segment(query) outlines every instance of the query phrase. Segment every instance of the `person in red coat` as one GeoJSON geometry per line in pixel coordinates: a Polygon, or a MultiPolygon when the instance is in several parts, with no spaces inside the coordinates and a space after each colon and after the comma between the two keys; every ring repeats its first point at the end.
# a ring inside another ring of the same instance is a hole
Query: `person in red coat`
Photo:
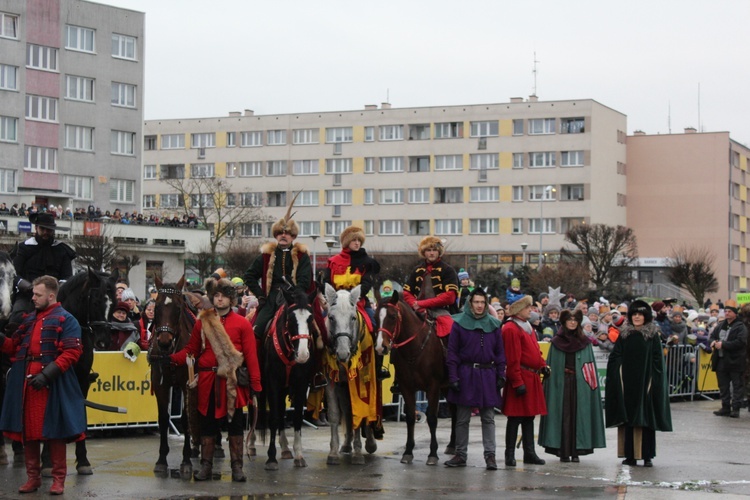
{"type": "Polygon", "coordinates": [[[534,447],[534,419],[536,415],[546,415],[547,411],[540,374],[548,375],[549,371],[538,344],[535,331],[528,321],[531,315],[533,301],[532,297],[527,295],[508,306],[509,318],[502,328],[502,335],[507,363],[506,374],[507,382],[504,389],[504,401],[503,412],[507,417],[505,462],[507,466],[515,466],[516,462],[514,453],[519,425],[521,426],[524,454],[523,463],[543,465],[545,461],[536,455],[534,447]]]}
{"type": "Polygon", "coordinates": [[[232,311],[237,302],[236,290],[230,280],[209,278],[205,286],[207,295],[211,300],[220,321],[210,321],[212,316],[203,313],[195,325],[187,345],[180,351],[171,355],[168,360],[177,365],[185,365],[189,354],[196,358],[198,405],[201,439],[201,469],[194,474],[194,479],[200,481],[211,479],[215,441],[222,423],[227,420],[233,482],[244,482],[246,478],[243,472],[243,435],[245,426],[243,408],[252,402],[250,391],[261,392],[261,380],[256,348],[256,340],[250,323],[243,317],[232,311]],[[230,401],[235,394],[230,385],[228,392],[228,379],[221,376],[222,372],[234,373],[236,366],[229,366],[233,359],[243,358],[248,371],[250,387],[237,386],[235,402],[230,401]]]}

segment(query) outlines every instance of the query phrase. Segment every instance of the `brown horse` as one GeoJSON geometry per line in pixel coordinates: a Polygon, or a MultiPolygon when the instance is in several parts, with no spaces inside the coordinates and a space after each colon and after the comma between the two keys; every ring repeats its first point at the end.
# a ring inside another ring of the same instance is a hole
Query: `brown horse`
{"type": "MultiPolygon", "coordinates": [[[[382,302],[378,308],[377,314],[379,322],[376,350],[381,355],[391,350],[391,362],[395,367],[396,376],[404,402],[405,417],[407,425],[407,438],[405,450],[400,462],[410,464],[413,460],[415,412],[416,408],[416,391],[421,390],[426,392],[428,401],[427,420],[431,435],[430,448],[427,465],[438,465],[436,432],[437,422],[437,413],[441,391],[447,384],[447,370],[445,364],[445,353],[442,343],[429,323],[422,320],[407,303],[399,299],[398,292],[394,292],[390,300],[382,302]]],[[[453,454],[455,446],[455,409],[451,404],[451,438],[445,454],[453,454]]]]}

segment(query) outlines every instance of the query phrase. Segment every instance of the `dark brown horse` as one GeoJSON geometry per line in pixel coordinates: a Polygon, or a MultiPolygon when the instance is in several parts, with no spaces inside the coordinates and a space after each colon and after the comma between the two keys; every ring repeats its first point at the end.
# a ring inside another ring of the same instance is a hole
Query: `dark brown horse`
{"type": "MultiPolygon", "coordinates": [[[[160,439],[159,457],[154,468],[155,475],[165,477],[168,472],[167,456],[169,452],[168,438],[170,414],[169,408],[173,389],[181,391],[183,398],[182,425],[184,436],[180,474],[183,479],[189,479],[192,475],[191,450],[191,433],[196,441],[194,428],[197,424],[195,418],[188,418],[189,411],[187,382],[188,378],[188,369],[185,365],[181,367],[167,366],[154,362],[151,366],[151,387],[157,402],[160,439]]],[[[155,280],[158,293],[154,314],[154,330],[149,347],[149,359],[159,359],[181,350],[189,340],[196,318],[189,308],[183,289],[185,280],[183,276],[177,284],[163,284],[157,276],[155,280]]]]}
{"type": "MultiPolygon", "coordinates": [[[[391,351],[391,363],[395,366],[396,376],[404,402],[405,417],[407,425],[407,439],[404,453],[401,460],[402,463],[412,463],[413,459],[416,392],[421,389],[426,392],[428,402],[427,421],[431,433],[430,448],[427,465],[437,465],[438,461],[436,432],[437,424],[437,414],[441,390],[447,385],[447,372],[443,345],[431,325],[420,318],[408,304],[400,300],[398,292],[394,292],[390,299],[381,303],[378,308],[377,314],[379,322],[376,350],[380,355],[391,351]]],[[[453,454],[455,446],[455,410],[451,407],[451,438],[445,454],[453,454]]]]}

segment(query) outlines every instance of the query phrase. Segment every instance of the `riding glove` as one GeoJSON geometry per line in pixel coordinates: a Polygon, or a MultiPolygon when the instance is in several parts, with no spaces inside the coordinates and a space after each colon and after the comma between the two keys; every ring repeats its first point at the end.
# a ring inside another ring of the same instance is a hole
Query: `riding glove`
{"type": "Polygon", "coordinates": [[[17,289],[21,292],[28,292],[33,290],[33,286],[32,283],[22,278],[20,279],[19,279],[16,285],[17,289]]]}
{"type": "Polygon", "coordinates": [[[496,383],[497,390],[501,390],[504,386],[506,382],[506,381],[505,377],[501,377],[498,377],[496,383]]]}
{"type": "Polygon", "coordinates": [[[62,374],[62,371],[56,363],[51,362],[40,372],[31,378],[29,379],[29,383],[35,390],[40,390],[48,386],[62,374]]]}
{"type": "Polygon", "coordinates": [[[449,386],[450,389],[456,392],[460,392],[460,384],[459,380],[457,380],[455,381],[450,383],[449,386]]]}
{"type": "Polygon", "coordinates": [[[540,374],[544,376],[545,377],[549,377],[551,374],[551,370],[549,366],[544,366],[539,370],[540,374]]]}
{"type": "Polygon", "coordinates": [[[526,393],[527,392],[525,384],[520,386],[515,388],[515,392],[517,396],[524,396],[526,393]]]}

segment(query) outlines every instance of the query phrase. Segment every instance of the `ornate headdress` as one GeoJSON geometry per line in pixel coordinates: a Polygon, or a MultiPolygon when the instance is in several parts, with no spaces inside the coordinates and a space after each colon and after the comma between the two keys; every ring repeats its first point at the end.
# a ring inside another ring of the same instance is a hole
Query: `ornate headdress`
{"type": "Polygon", "coordinates": [[[297,198],[301,191],[300,191],[292,198],[285,216],[278,220],[272,227],[272,235],[275,237],[283,232],[288,232],[295,239],[299,233],[299,228],[296,222],[292,218],[296,212],[292,214],[292,209],[297,198]]]}

